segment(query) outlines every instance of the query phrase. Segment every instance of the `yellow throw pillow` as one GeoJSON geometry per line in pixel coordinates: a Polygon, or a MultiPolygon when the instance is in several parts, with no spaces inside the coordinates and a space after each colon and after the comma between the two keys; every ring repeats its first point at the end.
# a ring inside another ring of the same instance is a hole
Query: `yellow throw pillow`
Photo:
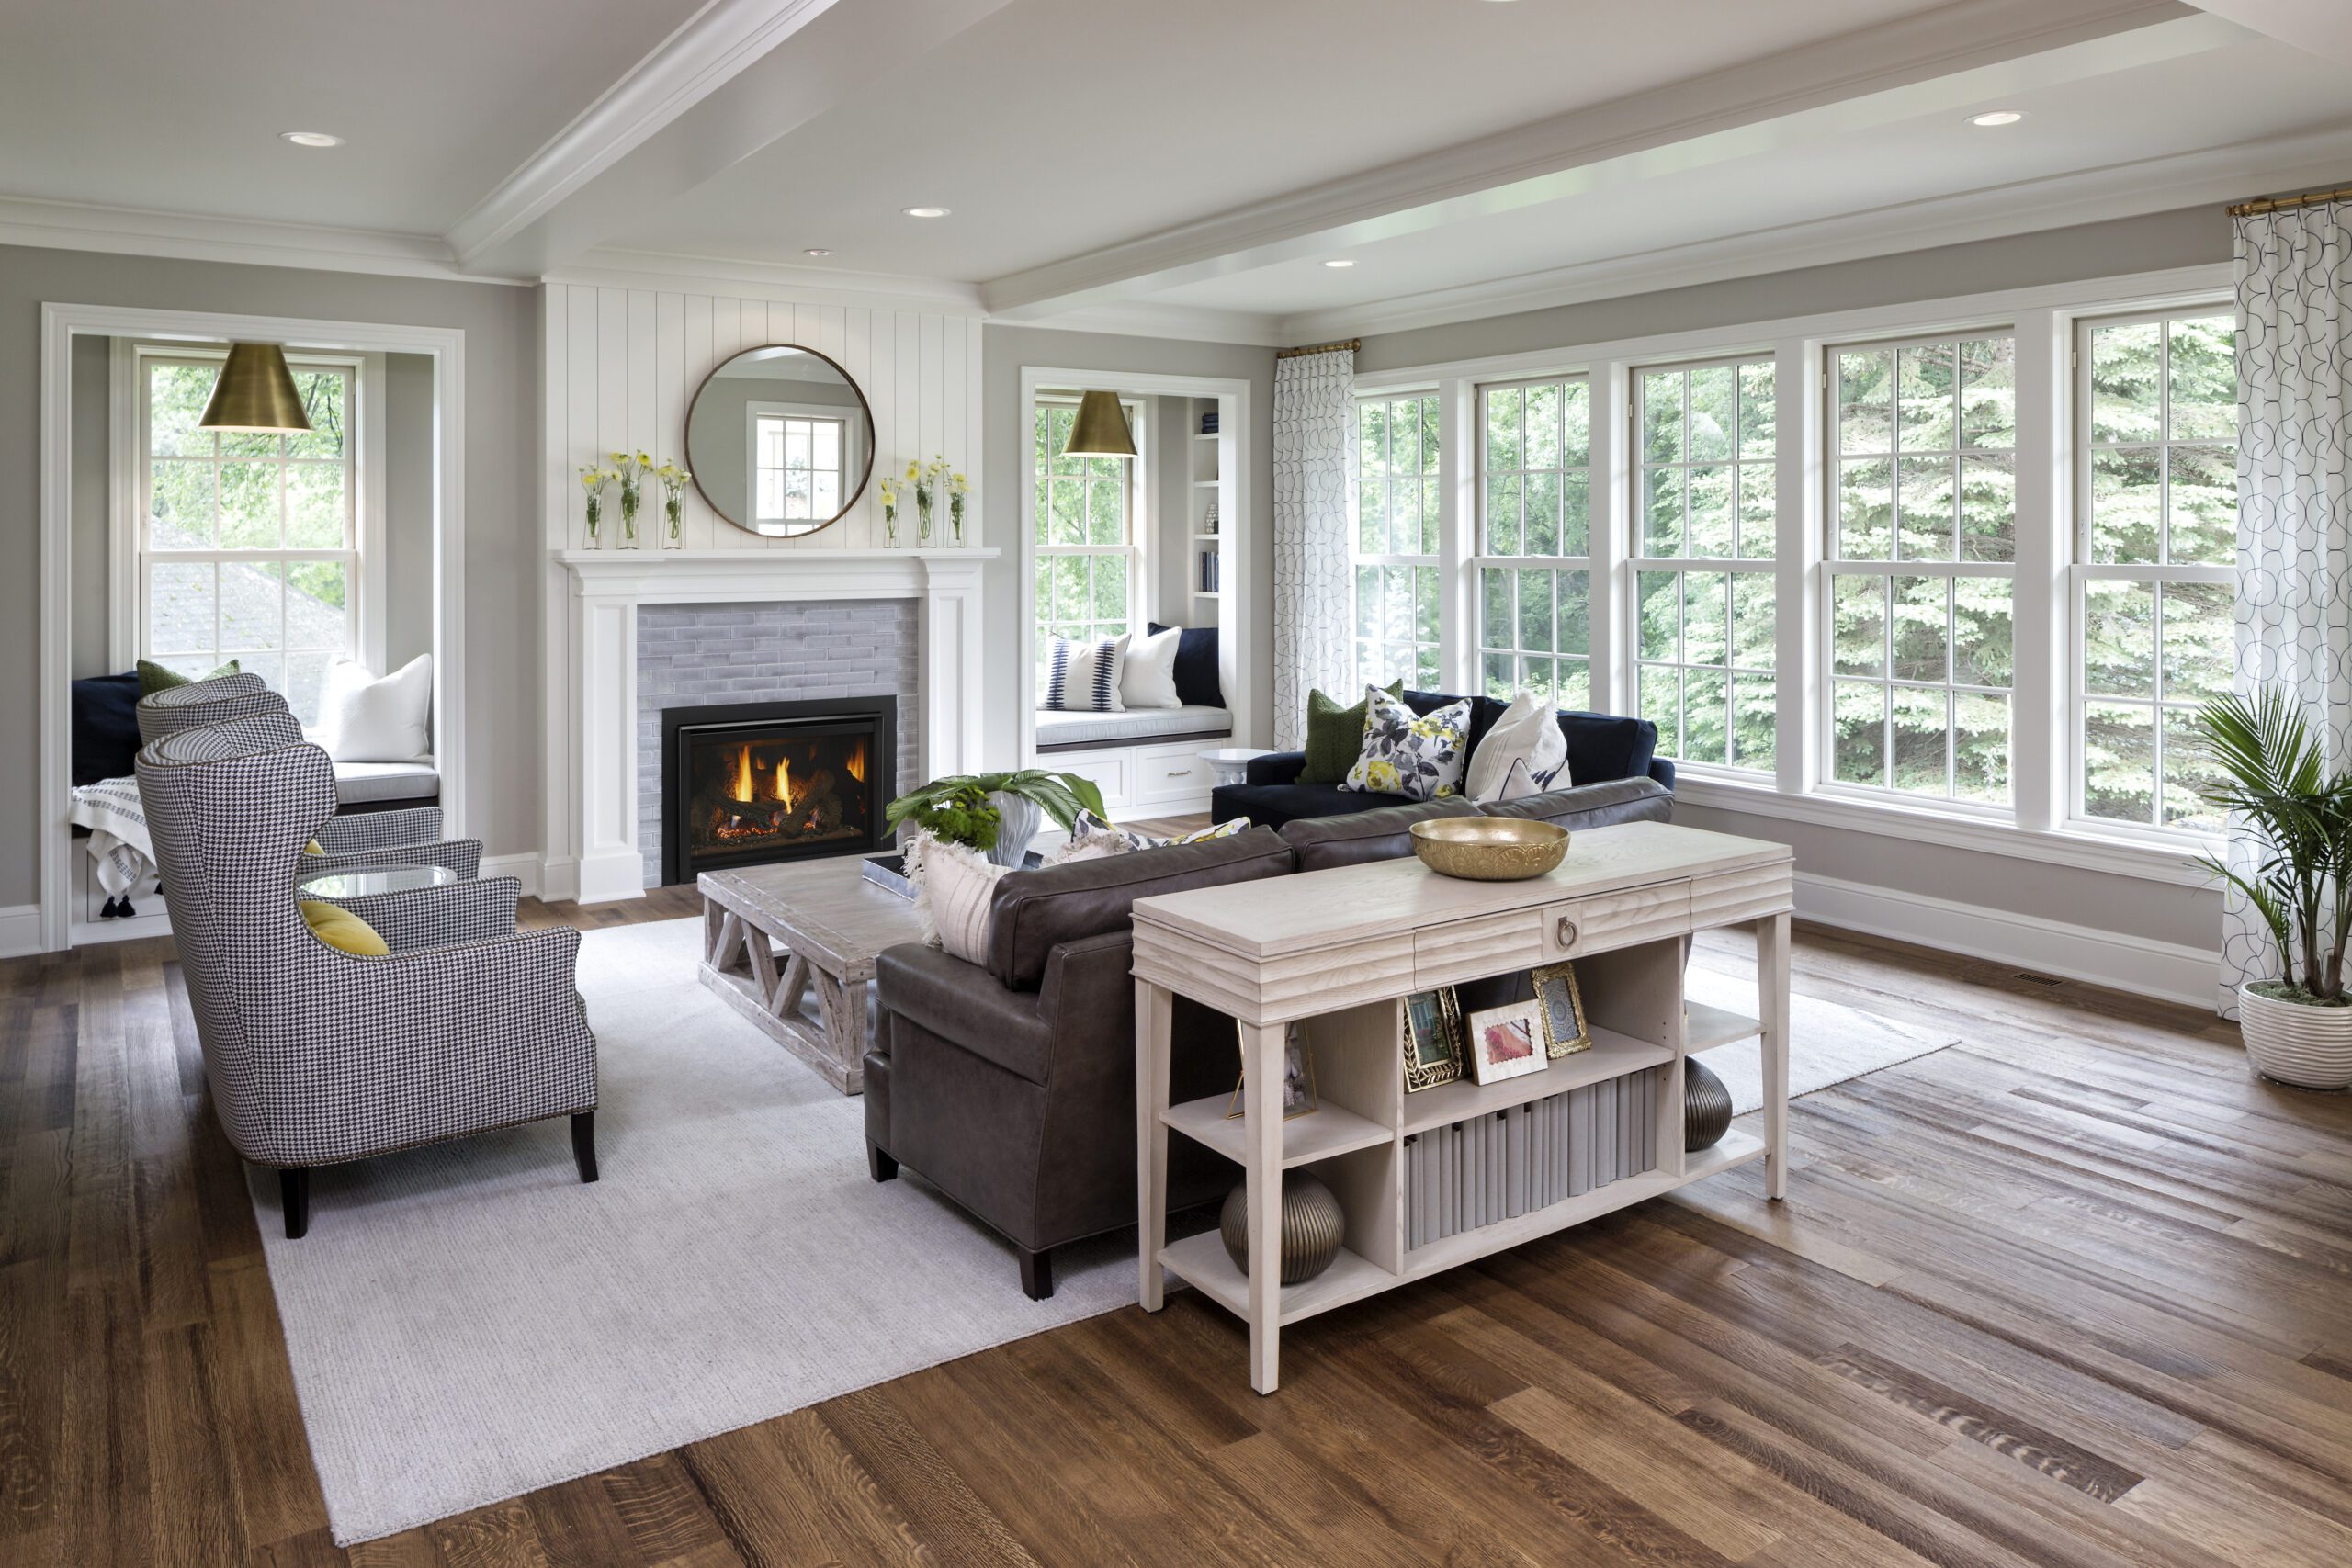
{"type": "Polygon", "coordinates": [[[325,852],[315,838],[306,843],[301,852],[308,855],[323,856],[325,852]]]}
{"type": "Polygon", "coordinates": [[[300,913],[313,935],[329,946],[354,956],[389,956],[389,945],[381,935],[354,913],[328,901],[305,899],[298,901],[300,913]]]}

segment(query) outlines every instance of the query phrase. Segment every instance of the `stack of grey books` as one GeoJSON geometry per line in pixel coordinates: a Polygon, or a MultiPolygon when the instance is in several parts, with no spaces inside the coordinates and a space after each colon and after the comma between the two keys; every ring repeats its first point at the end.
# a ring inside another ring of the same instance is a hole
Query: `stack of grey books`
{"type": "Polygon", "coordinates": [[[1408,1249],[1544,1208],[1656,1168],[1659,1070],[1652,1067],[1501,1111],[1425,1130],[1405,1140],[1408,1249]]]}

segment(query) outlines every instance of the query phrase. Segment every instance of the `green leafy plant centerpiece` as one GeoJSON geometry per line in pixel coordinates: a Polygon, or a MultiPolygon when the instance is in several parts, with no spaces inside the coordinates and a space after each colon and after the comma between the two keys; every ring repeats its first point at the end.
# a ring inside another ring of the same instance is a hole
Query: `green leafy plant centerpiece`
{"type": "Polygon", "coordinates": [[[940,839],[967,845],[995,856],[1000,847],[1015,855],[1026,849],[1026,833],[1019,846],[1000,846],[999,840],[1005,815],[1003,800],[1024,801],[1069,830],[1080,808],[1101,817],[1106,812],[1099,788],[1092,782],[1073,773],[1028,769],[1020,771],[950,776],[934,780],[889,802],[885,819],[893,829],[907,821],[940,839]]]}

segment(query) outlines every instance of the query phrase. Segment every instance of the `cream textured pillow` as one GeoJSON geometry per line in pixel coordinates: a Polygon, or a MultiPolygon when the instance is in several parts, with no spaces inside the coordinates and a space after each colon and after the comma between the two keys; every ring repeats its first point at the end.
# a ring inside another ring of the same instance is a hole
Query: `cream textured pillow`
{"type": "Polygon", "coordinates": [[[1119,678],[1119,697],[1126,709],[1166,709],[1182,705],[1176,684],[1175,663],[1181,634],[1180,628],[1171,628],[1158,634],[1132,637],[1119,678]]]}
{"type": "Polygon", "coordinates": [[[338,661],[326,671],[319,722],[312,729],[312,738],[339,762],[408,762],[424,756],[431,749],[429,721],[432,695],[432,656],[421,654],[401,668],[379,679],[363,666],[348,660],[338,661]]]}
{"type": "Polygon", "coordinates": [[[985,964],[995,883],[1012,868],[997,865],[971,847],[921,834],[910,840],[905,851],[910,877],[916,886],[915,903],[925,942],[969,963],[985,964]]]}
{"type": "Polygon", "coordinates": [[[1567,758],[1566,739],[1551,706],[1530,691],[1521,690],[1482,739],[1469,763],[1463,791],[1474,801],[1484,804],[1544,792],[1565,768],[1567,758]],[[1514,781],[1514,764],[1525,763],[1514,781]]]}

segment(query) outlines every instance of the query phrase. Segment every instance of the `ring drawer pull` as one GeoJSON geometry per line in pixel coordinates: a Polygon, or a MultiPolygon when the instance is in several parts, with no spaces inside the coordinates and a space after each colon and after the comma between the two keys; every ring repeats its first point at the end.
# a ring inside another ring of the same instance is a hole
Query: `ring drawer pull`
{"type": "Polygon", "coordinates": [[[1577,927],[1570,917],[1563,916],[1558,919],[1556,926],[1556,943],[1563,948],[1573,946],[1577,939],[1577,927]]]}

